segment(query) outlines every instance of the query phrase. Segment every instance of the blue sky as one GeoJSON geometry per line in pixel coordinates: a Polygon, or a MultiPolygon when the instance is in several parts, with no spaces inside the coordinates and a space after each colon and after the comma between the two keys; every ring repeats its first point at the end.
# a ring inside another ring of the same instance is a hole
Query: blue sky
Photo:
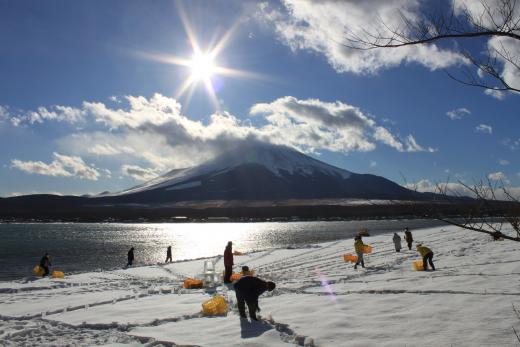
{"type": "MultiPolygon", "coordinates": [[[[393,21],[398,7],[416,17],[423,8],[420,1],[327,2],[169,1],[23,1],[0,1],[0,77],[0,196],[35,193],[83,194],[122,190],[172,169],[198,164],[237,142],[251,137],[295,147],[319,159],[354,172],[378,174],[400,183],[419,183],[422,190],[429,190],[432,183],[459,180],[470,184],[481,179],[500,180],[513,187],[520,187],[520,166],[517,159],[520,149],[520,97],[513,94],[492,96],[477,88],[463,86],[448,77],[445,70],[457,73],[465,63],[456,46],[449,43],[418,49],[370,52],[351,51],[340,45],[344,25],[362,25],[366,14],[378,13],[388,21],[393,21]],[[210,77],[215,99],[208,92],[203,80],[194,81],[192,97],[178,91],[193,72],[187,65],[193,55],[194,37],[203,53],[228,36],[215,58],[216,72],[210,77]],[[190,28],[194,34],[191,42],[186,28],[190,28]]],[[[479,53],[490,42],[482,40],[470,43],[469,49],[479,53]]],[[[519,83],[520,76],[511,76],[511,82],[519,83]]]]}

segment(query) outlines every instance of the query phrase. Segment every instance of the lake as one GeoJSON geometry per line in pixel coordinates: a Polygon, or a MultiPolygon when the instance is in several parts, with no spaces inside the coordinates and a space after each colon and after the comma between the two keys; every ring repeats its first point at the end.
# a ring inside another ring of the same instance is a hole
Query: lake
{"type": "Polygon", "coordinates": [[[288,247],[351,238],[362,228],[367,228],[372,235],[403,230],[407,225],[412,231],[416,229],[444,225],[440,222],[431,220],[370,220],[372,221],[295,222],[219,223],[184,223],[140,224],[106,223],[51,223],[47,224],[27,223],[12,223],[0,224],[0,280],[18,279],[30,276],[32,268],[37,264],[44,253],[48,252],[55,269],[71,273],[122,268],[126,263],[127,253],[131,246],[135,248],[135,265],[154,264],[165,260],[167,246],[172,245],[173,260],[191,259],[221,255],[228,241],[233,241],[235,250],[247,252],[272,248],[288,247]]]}

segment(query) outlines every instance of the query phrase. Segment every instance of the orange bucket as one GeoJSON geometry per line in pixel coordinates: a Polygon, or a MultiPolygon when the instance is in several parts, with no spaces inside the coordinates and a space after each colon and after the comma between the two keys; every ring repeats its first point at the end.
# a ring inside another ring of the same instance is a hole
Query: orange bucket
{"type": "Polygon", "coordinates": [[[364,245],[362,252],[363,253],[371,253],[372,251],[372,247],[369,245],[364,245]]]}
{"type": "Polygon", "coordinates": [[[203,283],[202,280],[192,279],[193,278],[188,278],[184,281],[183,286],[184,288],[189,289],[198,289],[203,287],[203,283]]]}
{"type": "Polygon", "coordinates": [[[345,262],[353,262],[353,263],[357,262],[358,258],[357,256],[350,254],[345,254],[343,257],[345,262]]]}

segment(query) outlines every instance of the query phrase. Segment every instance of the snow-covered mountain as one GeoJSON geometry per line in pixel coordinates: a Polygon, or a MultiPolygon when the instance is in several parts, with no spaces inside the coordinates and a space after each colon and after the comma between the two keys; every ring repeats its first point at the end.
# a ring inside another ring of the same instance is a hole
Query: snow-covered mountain
{"type": "Polygon", "coordinates": [[[234,199],[253,200],[301,199],[340,198],[382,199],[420,199],[421,195],[382,177],[373,175],[352,173],[317,160],[288,147],[256,142],[249,142],[225,152],[210,161],[194,167],[174,170],[143,184],[118,193],[96,198],[113,202],[136,203],[162,203],[182,201],[213,200],[229,200],[234,199]]]}

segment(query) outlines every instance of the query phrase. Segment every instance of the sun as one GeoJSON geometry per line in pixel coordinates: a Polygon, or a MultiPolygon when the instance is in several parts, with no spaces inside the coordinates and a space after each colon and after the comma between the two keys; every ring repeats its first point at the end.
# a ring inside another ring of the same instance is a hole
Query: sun
{"type": "Polygon", "coordinates": [[[175,93],[176,100],[184,96],[186,105],[190,103],[191,96],[196,88],[200,85],[205,87],[208,96],[217,111],[220,111],[220,101],[216,94],[223,85],[222,77],[246,78],[251,79],[264,79],[264,76],[258,74],[229,67],[218,65],[216,61],[219,55],[231,39],[234,33],[242,21],[238,21],[227,30],[223,34],[218,40],[214,40],[212,44],[207,47],[202,48],[196,37],[193,29],[184,10],[179,2],[178,13],[192,49],[192,53],[191,58],[187,58],[171,55],[153,54],[145,52],[138,52],[143,57],[164,63],[181,66],[188,70],[188,76],[180,85],[175,93]]]}
{"type": "Polygon", "coordinates": [[[209,54],[197,53],[193,55],[193,56],[189,63],[189,65],[191,72],[191,78],[196,81],[206,81],[211,80],[211,78],[215,73],[215,65],[213,57],[209,54]]]}

